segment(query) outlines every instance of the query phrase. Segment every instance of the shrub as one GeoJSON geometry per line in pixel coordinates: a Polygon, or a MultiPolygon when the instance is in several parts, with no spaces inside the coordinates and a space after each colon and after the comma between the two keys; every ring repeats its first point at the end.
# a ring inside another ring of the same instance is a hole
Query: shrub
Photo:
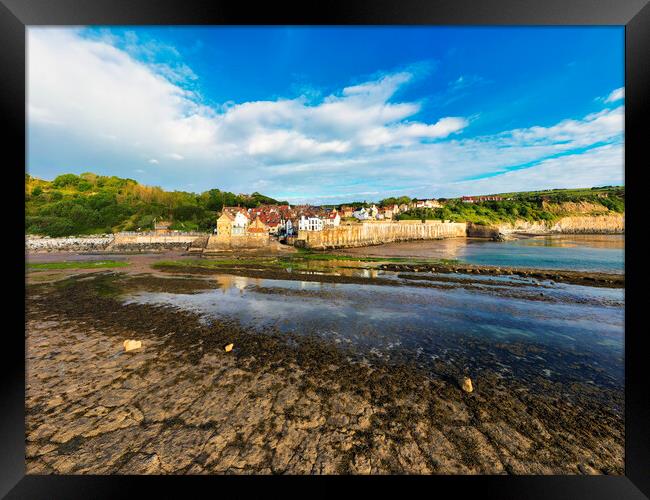
{"type": "Polygon", "coordinates": [[[52,185],[57,188],[60,188],[70,186],[76,186],[81,179],[77,176],[73,174],[65,174],[57,176],[52,182],[52,185]]]}

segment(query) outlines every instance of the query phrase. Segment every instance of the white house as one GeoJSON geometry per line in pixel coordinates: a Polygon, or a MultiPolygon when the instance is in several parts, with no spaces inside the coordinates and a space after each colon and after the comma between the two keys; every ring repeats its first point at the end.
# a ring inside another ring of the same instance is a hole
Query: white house
{"type": "Polygon", "coordinates": [[[418,200],[415,204],[415,208],[438,208],[443,207],[441,203],[434,199],[430,199],[426,200],[418,200]]]}
{"type": "Polygon", "coordinates": [[[359,220],[367,220],[371,218],[370,214],[369,213],[364,207],[359,207],[361,208],[357,208],[353,213],[352,216],[359,220]]]}
{"type": "Polygon", "coordinates": [[[383,218],[386,219],[392,219],[394,214],[395,216],[397,212],[393,212],[393,210],[392,209],[387,207],[388,208],[380,209],[380,215],[383,215],[383,218]]]}
{"type": "Polygon", "coordinates": [[[326,226],[331,226],[335,227],[340,225],[341,218],[340,215],[336,209],[332,209],[332,211],[327,214],[327,217],[324,222],[326,226]]]}
{"type": "Polygon", "coordinates": [[[232,234],[244,234],[249,223],[249,217],[242,211],[238,211],[235,215],[234,221],[232,225],[232,234]]]}
{"type": "Polygon", "coordinates": [[[299,230],[310,231],[319,231],[323,230],[324,225],[323,220],[317,217],[306,217],[302,215],[299,221],[299,230]]]}
{"type": "Polygon", "coordinates": [[[291,220],[290,219],[286,219],[285,223],[285,234],[289,236],[293,235],[293,225],[291,220]]]}

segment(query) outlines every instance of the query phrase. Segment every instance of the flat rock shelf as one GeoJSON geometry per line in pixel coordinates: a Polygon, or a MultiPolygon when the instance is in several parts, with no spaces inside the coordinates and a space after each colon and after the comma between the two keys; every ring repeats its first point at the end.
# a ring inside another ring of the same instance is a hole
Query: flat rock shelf
{"type": "MultiPolygon", "coordinates": [[[[434,329],[422,331],[418,320],[405,321],[395,314],[410,306],[423,313],[433,304],[455,315],[446,297],[470,295],[479,301],[508,301],[532,311],[550,304],[528,298],[529,286],[549,295],[558,312],[570,306],[593,312],[603,306],[622,311],[619,289],[600,288],[576,303],[573,297],[581,287],[526,284],[524,277],[496,292],[483,283],[441,282],[445,289],[424,280],[418,284],[385,270],[384,285],[372,286],[372,278],[360,285],[341,276],[342,283],[287,280],[239,276],[236,271],[205,273],[180,272],[157,274],[138,272],[87,272],[29,285],[27,297],[27,473],[68,474],[354,473],[523,474],[623,474],[623,397],[617,338],[601,325],[605,343],[591,350],[564,347],[551,332],[538,341],[519,334],[515,326],[493,328],[493,336],[440,334],[434,329]],[[373,300],[396,305],[385,308],[386,338],[333,329],[332,324],[300,319],[327,303],[356,307],[357,315],[338,309],[350,321],[364,321],[362,314],[373,300]],[[264,308],[296,300],[313,308],[293,313],[294,322],[263,322],[264,308]],[[388,338],[395,320],[422,334],[388,338]],[[128,339],[141,340],[143,348],[124,353],[123,342],[128,339]],[[231,305],[249,304],[249,315],[229,313],[231,305]],[[463,377],[470,375],[474,391],[462,391],[463,377]],[[223,350],[228,343],[235,345],[230,353],[223,350]],[[355,303],[347,294],[359,295],[355,303]]],[[[473,281],[490,278],[460,276],[473,281]]]]}

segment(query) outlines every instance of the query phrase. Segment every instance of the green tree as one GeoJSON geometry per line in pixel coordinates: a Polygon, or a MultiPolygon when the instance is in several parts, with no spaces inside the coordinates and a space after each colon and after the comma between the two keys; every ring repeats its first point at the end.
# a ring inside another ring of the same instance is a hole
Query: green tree
{"type": "Polygon", "coordinates": [[[61,188],[71,186],[76,186],[81,179],[77,176],[73,174],[63,174],[58,176],[53,180],[52,185],[56,188],[61,188]]]}

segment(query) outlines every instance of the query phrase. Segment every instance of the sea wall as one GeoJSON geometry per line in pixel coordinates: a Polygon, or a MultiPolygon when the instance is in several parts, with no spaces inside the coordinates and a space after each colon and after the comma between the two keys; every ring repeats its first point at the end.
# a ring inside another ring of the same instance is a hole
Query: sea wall
{"type": "Polygon", "coordinates": [[[209,252],[211,250],[224,250],[242,248],[264,248],[271,245],[271,239],[267,233],[249,233],[247,234],[234,236],[226,235],[211,235],[208,240],[205,250],[209,252]]]}
{"type": "Polygon", "coordinates": [[[201,233],[176,233],[166,234],[144,233],[115,233],[113,245],[122,245],[137,244],[141,245],[154,244],[173,244],[178,243],[187,245],[191,243],[199,237],[204,235],[201,233]]]}
{"type": "Polygon", "coordinates": [[[138,252],[149,251],[186,250],[194,241],[207,235],[201,233],[193,232],[164,234],[148,233],[123,232],[121,233],[116,233],[113,243],[106,249],[112,251],[138,252]]]}
{"type": "Polygon", "coordinates": [[[318,249],[356,247],[401,241],[418,240],[428,240],[466,236],[466,224],[437,221],[401,221],[397,222],[367,222],[340,226],[319,231],[299,231],[295,246],[318,249]]]}
{"type": "Polygon", "coordinates": [[[513,223],[507,223],[495,225],[480,225],[471,223],[467,223],[467,236],[474,237],[492,238],[494,239],[512,234],[553,234],[557,233],[566,234],[617,234],[624,233],[625,225],[625,214],[609,214],[607,215],[566,216],[550,223],[541,221],[535,222],[520,220],[513,223]]]}

